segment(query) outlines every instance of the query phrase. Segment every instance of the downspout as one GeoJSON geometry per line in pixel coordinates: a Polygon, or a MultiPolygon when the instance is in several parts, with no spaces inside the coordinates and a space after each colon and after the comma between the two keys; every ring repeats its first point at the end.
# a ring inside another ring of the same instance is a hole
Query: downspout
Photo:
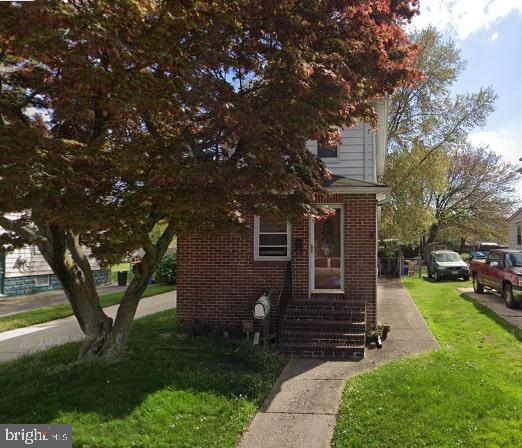
{"type": "Polygon", "coordinates": [[[4,298],[5,278],[5,273],[6,269],[5,268],[6,266],[5,253],[0,253],[0,298],[4,298]]]}

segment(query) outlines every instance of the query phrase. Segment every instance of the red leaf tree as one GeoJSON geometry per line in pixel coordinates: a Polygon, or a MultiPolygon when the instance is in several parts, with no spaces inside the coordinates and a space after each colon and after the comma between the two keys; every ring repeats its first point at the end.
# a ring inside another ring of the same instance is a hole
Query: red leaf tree
{"type": "Polygon", "coordinates": [[[416,13],[417,0],[288,1],[284,0],[192,0],[181,2],[143,0],[75,1],[63,2],[5,3],[0,6],[0,224],[7,232],[2,236],[4,245],[36,244],[62,284],[86,337],[79,358],[114,358],[123,352],[137,305],[151,275],[176,232],[242,225],[243,216],[263,206],[288,216],[301,216],[309,211],[327,173],[320,161],[304,148],[306,140],[314,134],[334,141],[338,129],[362,119],[375,120],[369,100],[392,92],[397,86],[412,82],[418,74],[411,68],[415,50],[407,41],[401,27],[416,13]],[[116,260],[140,247],[146,251],[124,296],[114,322],[101,309],[85,249],[106,263],[116,260]],[[150,240],[149,233],[158,221],[169,222],[158,240],[150,240]],[[18,212],[20,219],[7,219],[7,213],[18,212]]]}

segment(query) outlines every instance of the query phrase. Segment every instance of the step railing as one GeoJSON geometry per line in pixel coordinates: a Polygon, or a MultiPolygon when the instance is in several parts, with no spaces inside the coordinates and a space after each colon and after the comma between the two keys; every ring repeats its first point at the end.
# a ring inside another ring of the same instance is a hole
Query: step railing
{"type": "Polygon", "coordinates": [[[277,300],[278,326],[277,338],[278,342],[281,334],[284,317],[285,314],[292,297],[292,261],[288,260],[283,280],[283,283],[278,295],[277,300]]]}

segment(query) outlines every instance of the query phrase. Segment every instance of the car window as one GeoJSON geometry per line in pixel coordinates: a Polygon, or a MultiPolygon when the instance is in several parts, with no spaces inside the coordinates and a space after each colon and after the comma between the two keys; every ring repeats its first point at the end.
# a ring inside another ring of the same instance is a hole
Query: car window
{"type": "Polygon", "coordinates": [[[460,261],[460,257],[457,253],[453,253],[449,252],[450,253],[443,253],[437,254],[436,259],[436,261],[441,262],[455,262],[460,261]]]}
{"type": "Polygon", "coordinates": [[[500,262],[500,253],[498,253],[492,252],[494,253],[490,253],[490,256],[489,254],[488,258],[490,264],[494,262],[500,262]]]}
{"type": "Polygon", "coordinates": [[[522,267],[522,253],[508,253],[510,254],[506,254],[505,261],[506,267],[510,268],[513,267],[522,267]]]}

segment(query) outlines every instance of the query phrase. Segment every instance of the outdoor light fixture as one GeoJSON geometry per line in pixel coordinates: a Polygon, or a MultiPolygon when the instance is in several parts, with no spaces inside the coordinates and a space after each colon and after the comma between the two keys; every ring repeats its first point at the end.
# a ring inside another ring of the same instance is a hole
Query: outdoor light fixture
{"type": "Polygon", "coordinates": [[[296,254],[301,255],[303,251],[304,245],[303,239],[301,238],[295,238],[294,241],[294,245],[296,254]]]}

